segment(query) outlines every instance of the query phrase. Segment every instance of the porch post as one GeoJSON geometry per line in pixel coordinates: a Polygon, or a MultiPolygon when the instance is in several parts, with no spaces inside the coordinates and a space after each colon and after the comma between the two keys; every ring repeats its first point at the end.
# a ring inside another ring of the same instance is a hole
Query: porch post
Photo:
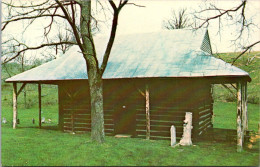
{"type": "MultiPolygon", "coordinates": [[[[242,130],[244,134],[245,135],[246,135],[246,131],[248,127],[248,120],[247,105],[247,82],[243,82],[242,85],[242,130]]],[[[244,142],[244,139],[243,140],[244,142]]]]}
{"type": "Polygon", "coordinates": [[[39,128],[41,128],[41,84],[38,84],[38,95],[39,109],[39,128]]]}
{"type": "Polygon", "coordinates": [[[242,127],[243,123],[242,125],[243,109],[243,104],[242,102],[244,98],[242,98],[243,96],[242,91],[243,93],[242,88],[243,88],[241,83],[239,81],[237,84],[237,151],[240,152],[242,151],[243,144],[244,132],[244,131],[242,127]]]}
{"type": "Polygon", "coordinates": [[[148,139],[149,141],[150,137],[150,101],[149,88],[147,84],[146,87],[145,92],[146,108],[146,125],[147,123],[146,128],[146,139],[148,139]]]}
{"type": "Polygon", "coordinates": [[[14,82],[13,85],[13,128],[14,130],[17,126],[17,83],[14,82]]]}
{"type": "Polygon", "coordinates": [[[245,120],[244,118],[244,124],[243,125],[246,133],[246,130],[248,130],[248,118],[247,103],[247,82],[245,82],[244,85],[244,102],[243,100],[244,104],[244,110],[243,108],[244,112],[244,116],[245,120]]]}

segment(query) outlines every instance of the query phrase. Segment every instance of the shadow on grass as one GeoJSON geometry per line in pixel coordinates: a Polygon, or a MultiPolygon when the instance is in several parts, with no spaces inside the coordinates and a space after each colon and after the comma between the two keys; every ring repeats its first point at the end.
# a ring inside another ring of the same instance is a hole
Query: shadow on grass
{"type": "MultiPolygon", "coordinates": [[[[228,148],[229,147],[236,147],[237,139],[237,134],[236,130],[232,129],[211,128],[210,128],[200,137],[200,138],[198,141],[203,143],[204,146],[202,147],[208,147],[206,146],[208,145],[203,142],[219,143],[226,144],[228,148]]],[[[260,148],[260,136],[252,131],[247,131],[244,137],[244,143],[243,147],[246,151],[254,153],[258,153],[260,148]]]]}

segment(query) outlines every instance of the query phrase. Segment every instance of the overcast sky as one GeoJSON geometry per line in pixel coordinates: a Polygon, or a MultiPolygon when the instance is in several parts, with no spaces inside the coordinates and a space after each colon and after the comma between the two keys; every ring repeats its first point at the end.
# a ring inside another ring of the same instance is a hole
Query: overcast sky
{"type": "MultiPolygon", "coordinates": [[[[200,10],[199,6],[203,7],[205,3],[205,0],[195,0],[191,1],[185,0],[180,1],[172,0],[165,0],[167,1],[159,0],[143,0],[139,1],[134,1],[138,4],[146,7],[138,7],[131,5],[126,6],[121,12],[120,14],[118,30],[118,35],[122,34],[135,33],[154,32],[163,30],[162,21],[170,17],[173,9],[177,11],[182,8],[187,8],[191,13],[195,10],[200,10]]],[[[216,20],[210,23],[209,30],[213,51],[214,52],[232,52],[236,50],[232,45],[230,41],[234,39],[234,27],[223,25],[221,38],[218,33],[218,21],[216,20]]],[[[247,7],[246,14],[247,18],[253,18],[255,24],[260,25],[260,0],[249,0],[247,7]]],[[[238,4],[242,2],[238,0],[233,1],[229,0],[211,1],[210,2],[214,3],[221,8],[226,9],[233,7],[238,4]]],[[[249,40],[252,42],[259,40],[260,36],[260,31],[258,28],[254,28],[255,33],[253,33],[249,40]]],[[[104,30],[103,34],[108,34],[108,32],[104,30]]],[[[254,50],[260,50],[259,46],[254,50]]]]}
{"type": "MultiPolygon", "coordinates": [[[[182,8],[187,8],[189,12],[195,10],[199,10],[199,7],[205,5],[205,0],[195,0],[191,1],[185,0],[181,1],[171,0],[133,0],[129,2],[134,2],[139,5],[146,6],[144,7],[139,7],[132,5],[128,5],[123,8],[120,14],[117,35],[137,33],[153,32],[160,31],[164,31],[162,24],[163,20],[170,18],[172,9],[177,11],[182,8]]],[[[229,26],[223,24],[222,33],[221,37],[217,34],[218,30],[218,25],[217,20],[210,24],[209,30],[213,52],[227,52],[240,51],[235,49],[237,48],[231,47],[230,41],[235,37],[231,36],[235,34],[235,27],[229,26]]],[[[249,0],[246,10],[246,14],[247,18],[252,18],[254,23],[260,27],[260,0],[249,0]]],[[[23,40],[33,43],[37,42],[41,36],[42,32],[42,21],[40,22],[35,22],[35,26],[31,26],[28,30],[23,36],[23,40]]],[[[214,3],[221,8],[226,9],[234,6],[240,3],[240,0],[216,1],[211,0],[210,2],[214,3]]],[[[9,28],[2,33],[5,35],[9,33],[15,36],[19,36],[24,26],[17,24],[10,24],[9,28]]],[[[258,28],[255,28],[249,39],[251,43],[260,39],[260,32],[258,28]]],[[[101,26],[101,32],[97,35],[108,35],[110,31],[108,24],[101,26]]],[[[108,11],[107,13],[107,18],[112,18],[108,11]]],[[[258,46],[253,50],[260,50],[260,46],[258,46]]],[[[104,19],[102,15],[98,16],[102,19],[104,19]]]]}

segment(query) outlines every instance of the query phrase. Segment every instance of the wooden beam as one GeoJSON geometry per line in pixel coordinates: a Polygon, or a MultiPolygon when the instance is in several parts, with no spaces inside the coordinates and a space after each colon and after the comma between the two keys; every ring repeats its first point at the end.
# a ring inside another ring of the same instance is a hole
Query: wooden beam
{"type": "Polygon", "coordinates": [[[233,97],[236,97],[235,93],[227,86],[224,84],[220,84],[225,88],[233,95],[235,96],[233,97]]]}
{"type": "Polygon", "coordinates": [[[231,84],[230,85],[236,90],[237,89],[236,86],[237,85],[231,84]]]}
{"type": "Polygon", "coordinates": [[[17,112],[17,83],[14,82],[13,85],[13,128],[14,130],[17,126],[17,115],[18,117],[17,112]]]}
{"type": "Polygon", "coordinates": [[[137,89],[140,94],[144,97],[145,97],[145,93],[143,92],[138,88],[139,89],[137,89]]]}
{"type": "Polygon", "coordinates": [[[242,111],[243,113],[242,106],[242,91],[241,87],[242,87],[240,82],[238,82],[237,85],[237,151],[240,152],[242,151],[243,143],[243,138],[242,121],[242,111]]]}
{"type": "Polygon", "coordinates": [[[39,128],[41,128],[41,84],[38,84],[38,95],[39,109],[39,128]]]}
{"type": "Polygon", "coordinates": [[[24,87],[25,87],[26,83],[23,83],[23,84],[19,90],[17,94],[17,96],[20,94],[24,87]]]}
{"type": "Polygon", "coordinates": [[[149,141],[150,137],[150,94],[148,85],[146,85],[145,95],[146,107],[146,139],[148,139],[149,141]]]}

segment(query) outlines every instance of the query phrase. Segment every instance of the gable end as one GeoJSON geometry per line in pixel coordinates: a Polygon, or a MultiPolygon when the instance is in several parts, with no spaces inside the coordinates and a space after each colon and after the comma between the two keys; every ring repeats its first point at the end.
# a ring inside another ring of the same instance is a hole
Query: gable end
{"type": "Polygon", "coordinates": [[[205,34],[200,48],[201,50],[210,54],[212,54],[212,50],[210,42],[209,34],[208,33],[208,29],[205,34]]]}

